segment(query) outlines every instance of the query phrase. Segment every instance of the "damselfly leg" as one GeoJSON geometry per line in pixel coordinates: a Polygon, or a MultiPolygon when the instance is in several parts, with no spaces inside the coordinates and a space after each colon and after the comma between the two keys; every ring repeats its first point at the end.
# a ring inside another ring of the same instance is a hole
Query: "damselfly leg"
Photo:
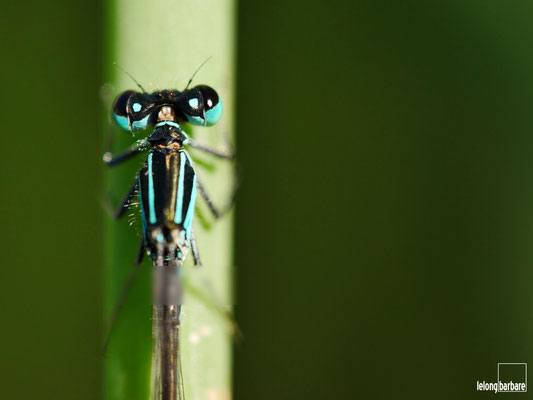
{"type": "Polygon", "coordinates": [[[125,196],[121,202],[114,215],[115,219],[120,219],[124,214],[130,205],[134,197],[134,196],[138,194],[138,177],[136,177],[133,183],[125,196]]]}
{"type": "Polygon", "coordinates": [[[205,152],[218,158],[229,160],[233,160],[235,156],[233,152],[234,151],[221,151],[199,143],[192,139],[189,139],[187,144],[191,147],[205,152]]]}
{"type": "Polygon", "coordinates": [[[134,144],[128,149],[123,152],[113,156],[111,152],[106,152],[103,157],[104,162],[109,166],[114,166],[118,165],[127,160],[149,148],[149,144],[146,139],[138,141],[134,144]]]}
{"type": "Polygon", "coordinates": [[[191,249],[193,256],[194,264],[200,266],[201,264],[200,257],[197,244],[196,239],[194,232],[194,228],[192,228],[191,231],[190,244],[191,242],[191,249]]]}

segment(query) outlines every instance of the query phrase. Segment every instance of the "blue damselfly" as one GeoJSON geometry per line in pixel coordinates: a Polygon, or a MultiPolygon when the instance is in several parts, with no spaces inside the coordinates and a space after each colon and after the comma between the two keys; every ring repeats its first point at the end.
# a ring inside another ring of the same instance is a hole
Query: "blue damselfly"
{"type": "Polygon", "coordinates": [[[178,273],[190,249],[195,265],[200,265],[200,257],[192,223],[195,210],[196,193],[200,194],[216,219],[222,214],[213,204],[196,172],[186,147],[192,147],[223,159],[233,159],[232,151],[218,151],[195,141],[182,128],[185,124],[211,126],[220,119],[222,112],[222,103],[216,91],[209,86],[201,85],[183,91],[173,90],[164,90],[148,93],[138,84],[142,92],[128,90],[118,95],[113,106],[113,118],[116,124],[125,131],[134,132],[154,127],[149,135],[118,155],[104,154],[104,160],[108,166],[114,166],[147,150],[147,158],[115,215],[120,218],[137,195],[139,200],[143,233],[136,261],[140,265],[146,253],[150,256],[153,267],[153,304],[152,399],[171,400],[183,398],[183,392],[179,354],[179,328],[182,305],[182,289],[178,273]]]}

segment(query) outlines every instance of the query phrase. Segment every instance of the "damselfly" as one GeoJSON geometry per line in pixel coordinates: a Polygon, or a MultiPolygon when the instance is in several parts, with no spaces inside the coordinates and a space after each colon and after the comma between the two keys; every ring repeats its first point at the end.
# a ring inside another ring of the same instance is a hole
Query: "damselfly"
{"type": "Polygon", "coordinates": [[[216,219],[221,213],[215,208],[197,174],[190,157],[185,148],[189,146],[224,159],[233,159],[232,152],[219,151],[200,144],[188,136],[182,128],[185,124],[208,126],[215,124],[222,115],[222,103],[216,91],[209,86],[201,85],[183,91],[173,90],[163,90],[149,94],[139,85],[142,92],[125,91],[116,98],[113,107],[113,118],[117,125],[125,131],[133,132],[153,127],[150,134],[119,155],[104,154],[104,161],[111,167],[149,149],[147,159],[116,213],[116,217],[121,217],[134,198],[138,195],[142,221],[143,233],[136,262],[141,263],[145,253],[149,255],[153,263],[154,280],[152,379],[152,399],[173,400],[183,398],[178,351],[178,336],[181,308],[181,289],[178,272],[190,248],[195,265],[201,264],[193,227],[196,195],[198,190],[216,219]]]}

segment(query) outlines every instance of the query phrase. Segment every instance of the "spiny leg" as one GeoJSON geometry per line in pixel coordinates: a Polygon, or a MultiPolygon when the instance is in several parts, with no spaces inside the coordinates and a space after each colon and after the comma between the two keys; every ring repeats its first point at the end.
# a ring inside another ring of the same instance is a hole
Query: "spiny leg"
{"type": "Polygon", "coordinates": [[[193,229],[191,228],[190,242],[191,246],[192,256],[193,254],[194,265],[201,266],[201,264],[198,247],[193,229]]]}
{"type": "MultiPolygon", "coordinates": [[[[197,175],[197,182],[199,191],[215,219],[218,219],[227,213],[232,207],[235,200],[236,193],[240,182],[239,178],[240,174],[237,174],[237,179],[235,179],[229,199],[223,209],[219,211],[214,204],[199,177],[197,175]]],[[[193,139],[188,139],[187,144],[191,147],[205,152],[225,160],[233,160],[235,157],[232,144],[227,134],[225,136],[225,140],[229,148],[227,152],[217,150],[197,142],[193,139]]]]}
{"type": "Polygon", "coordinates": [[[128,190],[128,191],[121,202],[118,208],[115,210],[109,199],[107,195],[101,195],[99,198],[101,204],[103,208],[109,216],[115,219],[119,219],[121,218],[131,202],[132,199],[136,194],[138,187],[138,174],[133,183],[128,190]]]}
{"type": "Polygon", "coordinates": [[[137,255],[135,262],[136,265],[139,266],[141,265],[144,259],[146,252],[146,248],[144,238],[144,236],[141,240],[137,255]]]}
{"type": "Polygon", "coordinates": [[[116,211],[113,218],[117,219],[121,218],[128,207],[133,197],[137,193],[138,185],[138,177],[137,175],[134,181],[134,182],[131,186],[126,195],[123,199],[119,207],[116,211]]]}
{"type": "Polygon", "coordinates": [[[189,146],[196,149],[200,150],[217,157],[223,159],[229,160],[233,160],[235,156],[233,150],[234,149],[231,149],[227,152],[217,150],[205,145],[199,143],[192,139],[188,139],[187,144],[189,146]]]}
{"type": "Polygon", "coordinates": [[[235,183],[231,193],[229,199],[226,204],[222,209],[223,210],[218,210],[211,199],[211,198],[204,186],[198,175],[197,176],[197,186],[199,191],[201,195],[215,219],[219,219],[228,212],[230,211],[234,203],[238,185],[239,184],[235,183]]]}
{"type": "Polygon", "coordinates": [[[219,219],[221,215],[220,213],[212,201],[203,184],[197,175],[197,183],[198,189],[201,195],[215,219],[219,219]]]}
{"type": "Polygon", "coordinates": [[[145,150],[149,147],[149,142],[145,139],[138,141],[128,149],[123,152],[113,156],[110,152],[106,152],[103,157],[103,161],[109,166],[113,166],[118,165],[124,161],[136,155],[145,150]]]}

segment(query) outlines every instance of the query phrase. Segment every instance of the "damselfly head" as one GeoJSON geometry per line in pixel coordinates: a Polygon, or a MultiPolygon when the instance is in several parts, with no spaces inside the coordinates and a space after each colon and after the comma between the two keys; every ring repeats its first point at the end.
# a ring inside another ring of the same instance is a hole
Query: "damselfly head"
{"type": "Polygon", "coordinates": [[[116,124],[124,130],[132,132],[144,129],[148,126],[162,120],[162,112],[169,116],[167,120],[182,123],[190,123],[194,125],[207,126],[213,125],[220,119],[222,112],[222,103],[216,91],[211,87],[204,85],[200,85],[193,88],[180,92],[176,90],[163,90],[150,94],[137,92],[129,90],[122,93],[116,98],[113,107],[113,117],[116,124]]]}

